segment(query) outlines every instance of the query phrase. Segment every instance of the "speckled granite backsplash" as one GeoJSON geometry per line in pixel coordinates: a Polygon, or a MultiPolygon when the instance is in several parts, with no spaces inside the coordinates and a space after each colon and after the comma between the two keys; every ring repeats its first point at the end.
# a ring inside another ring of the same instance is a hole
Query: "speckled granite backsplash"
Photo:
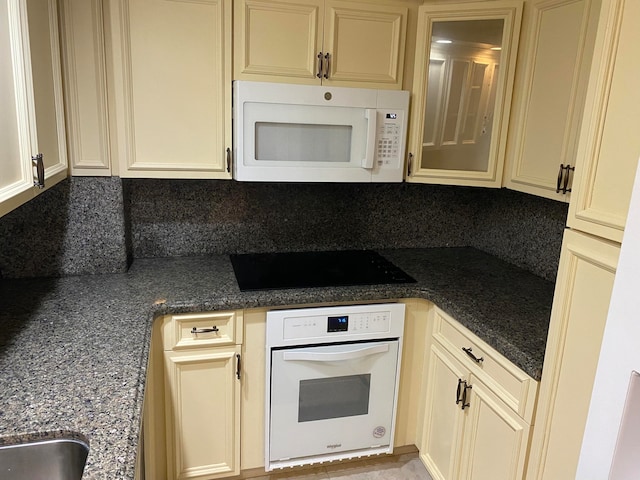
{"type": "Polygon", "coordinates": [[[406,184],[285,184],[195,180],[122,180],[118,178],[73,177],[0,219],[0,271],[5,278],[120,272],[126,270],[128,258],[179,256],[215,253],[373,248],[377,249],[474,246],[554,282],[567,210],[566,204],[506,190],[406,184]]]}
{"type": "Polygon", "coordinates": [[[121,179],[116,177],[85,178],[71,177],[50,189],[26,204],[0,218],[0,273],[3,278],[10,278],[124,272],[128,266],[128,253],[131,249],[127,247],[121,179]]]}

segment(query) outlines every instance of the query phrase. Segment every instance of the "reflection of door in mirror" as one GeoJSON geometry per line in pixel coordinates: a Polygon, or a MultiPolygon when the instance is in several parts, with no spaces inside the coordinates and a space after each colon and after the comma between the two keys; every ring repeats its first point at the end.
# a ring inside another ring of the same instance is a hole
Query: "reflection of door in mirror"
{"type": "Polygon", "coordinates": [[[500,19],[485,20],[444,21],[434,22],[432,26],[423,138],[422,168],[454,170],[487,171],[489,163],[493,117],[498,79],[504,20],[500,19]]]}

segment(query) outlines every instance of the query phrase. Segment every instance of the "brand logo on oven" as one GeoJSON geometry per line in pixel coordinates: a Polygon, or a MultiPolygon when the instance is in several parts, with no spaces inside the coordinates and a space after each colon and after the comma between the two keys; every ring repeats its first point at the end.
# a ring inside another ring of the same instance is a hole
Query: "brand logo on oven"
{"type": "Polygon", "coordinates": [[[382,438],[386,433],[386,428],[382,426],[377,426],[373,431],[373,436],[376,438],[382,438]]]}
{"type": "Polygon", "coordinates": [[[329,449],[334,449],[338,448],[342,446],[342,444],[330,444],[325,447],[329,449]]]}

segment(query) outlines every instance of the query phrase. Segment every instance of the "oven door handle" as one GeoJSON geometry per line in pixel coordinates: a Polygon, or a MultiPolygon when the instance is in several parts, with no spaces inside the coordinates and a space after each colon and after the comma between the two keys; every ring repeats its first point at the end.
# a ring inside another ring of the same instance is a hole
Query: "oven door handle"
{"type": "Polygon", "coordinates": [[[302,361],[325,362],[341,361],[352,360],[368,356],[379,353],[384,353],[389,351],[389,343],[384,343],[379,345],[356,349],[343,352],[329,352],[325,353],[319,352],[304,352],[288,351],[283,353],[283,361],[302,361]]]}

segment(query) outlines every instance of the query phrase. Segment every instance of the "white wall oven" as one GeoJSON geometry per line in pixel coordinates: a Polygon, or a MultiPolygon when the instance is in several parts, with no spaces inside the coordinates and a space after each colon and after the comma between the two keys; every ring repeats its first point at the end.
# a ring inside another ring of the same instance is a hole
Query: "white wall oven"
{"type": "Polygon", "coordinates": [[[401,182],[403,178],[409,99],[409,91],[400,91],[239,81],[235,81],[233,91],[233,115],[234,149],[233,175],[235,180],[246,181],[343,182],[401,182]]]}
{"type": "Polygon", "coordinates": [[[401,304],[372,304],[273,311],[267,313],[265,466],[266,470],[386,453],[392,453],[404,324],[405,306],[401,304]]]}

